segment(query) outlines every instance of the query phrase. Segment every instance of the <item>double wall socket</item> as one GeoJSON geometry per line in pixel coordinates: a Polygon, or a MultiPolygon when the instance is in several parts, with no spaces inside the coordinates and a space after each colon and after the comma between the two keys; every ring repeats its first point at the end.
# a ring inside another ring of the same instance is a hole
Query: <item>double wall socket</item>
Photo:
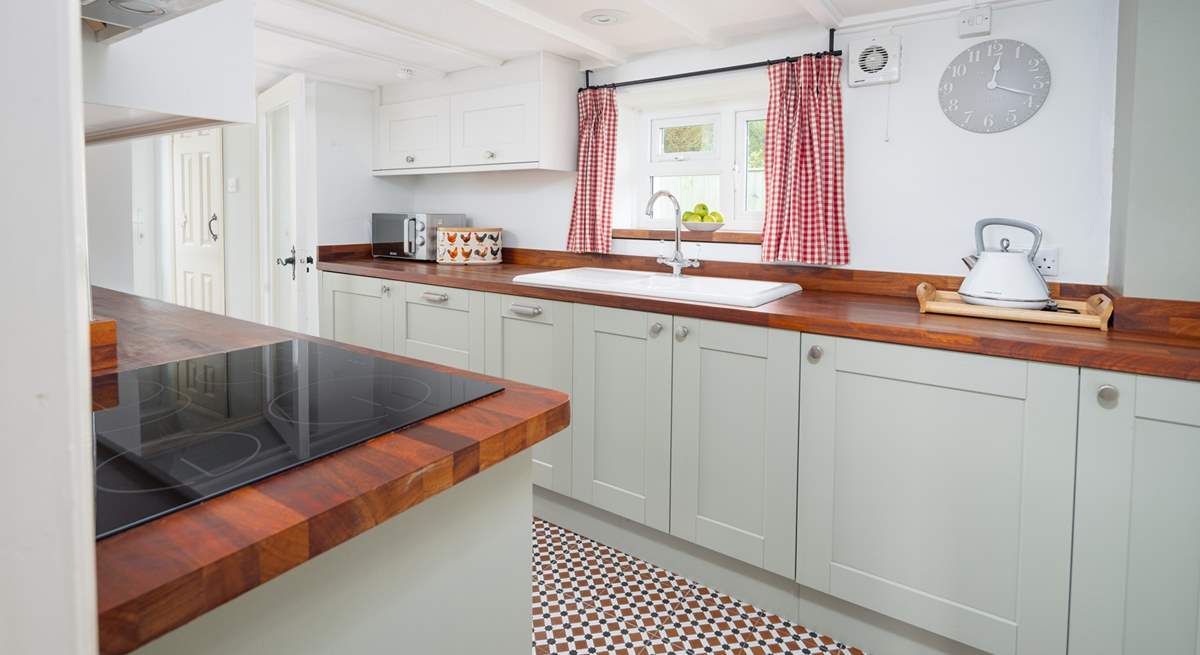
{"type": "Polygon", "coordinates": [[[960,12],[958,24],[958,32],[960,37],[965,37],[982,36],[990,34],[991,30],[991,6],[984,6],[964,10],[960,12]]]}
{"type": "Polygon", "coordinates": [[[1034,259],[1034,263],[1038,271],[1045,277],[1056,277],[1059,273],[1059,247],[1041,247],[1035,255],[1034,259]]]}

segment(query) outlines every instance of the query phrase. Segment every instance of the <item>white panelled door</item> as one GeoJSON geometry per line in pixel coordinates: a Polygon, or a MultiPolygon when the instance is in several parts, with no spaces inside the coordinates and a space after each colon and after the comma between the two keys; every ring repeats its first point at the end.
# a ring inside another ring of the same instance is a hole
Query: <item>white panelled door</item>
{"type": "Polygon", "coordinates": [[[174,135],[172,139],[173,198],[175,266],[175,301],[183,306],[224,314],[224,272],[222,170],[221,129],[208,129],[174,135]]]}

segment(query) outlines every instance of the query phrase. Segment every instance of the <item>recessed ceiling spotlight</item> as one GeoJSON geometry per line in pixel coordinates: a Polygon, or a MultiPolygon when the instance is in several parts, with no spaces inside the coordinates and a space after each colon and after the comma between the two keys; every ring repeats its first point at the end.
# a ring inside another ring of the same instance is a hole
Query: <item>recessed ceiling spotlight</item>
{"type": "Polygon", "coordinates": [[[608,26],[617,24],[624,21],[628,17],[627,13],[619,10],[611,9],[595,9],[584,13],[581,17],[583,21],[596,25],[603,26],[608,26]]]}
{"type": "Polygon", "coordinates": [[[110,6],[124,11],[141,15],[162,15],[165,13],[163,9],[142,0],[109,0],[110,6]]]}
{"type": "Polygon", "coordinates": [[[401,68],[396,72],[396,76],[400,79],[405,80],[411,79],[414,75],[414,70],[410,68],[401,68]]]}

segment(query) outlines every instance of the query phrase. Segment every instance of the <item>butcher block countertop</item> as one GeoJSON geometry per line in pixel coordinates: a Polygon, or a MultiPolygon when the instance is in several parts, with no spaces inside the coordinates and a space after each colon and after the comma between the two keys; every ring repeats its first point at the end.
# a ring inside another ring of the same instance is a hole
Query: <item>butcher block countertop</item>
{"type": "MultiPolygon", "coordinates": [[[[504,391],[341,451],[99,541],[96,546],[100,652],[109,655],[128,652],[431,497],[524,450],[569,425],[568,395],[504,380],[504,391]]],[[[117,321],[119,363],[116,372],[298,338],[323,341],[272,328],[99,288],[93,288],[94,312],[117,321]]],[[[377,355],[441,370],[437,365],[371,352],[377,355]]],[[[111,368],[94,378],[101,387],[111,368]]],[[[456,374],[492,380],[476,374],[455,370],[456,374]]]]}
{"type": "MultiPolygon", "coordinates": [[[[700,270],[715,275],[799,282],[805,290],[756,308],[734,307],[625,295],[531,286],[512,282],[515,275],[576,266],[605,266],[667,271],[665,267],[650,268],[643,257],[583,255],[506,249],[504,265],[456,266],[413,261],[372,259],[355,246],[323,246],[317,268],[324,271],[668,314],[1003,357],[1200,381],[1200,303],[1191,303],[1118,298],[1114,327],[1107,332],[1091,329],[919,313],[915,293],[916,281],[928,280],[940,288],[956,288],[958,278],[704,261],[700,270]],[[1122,323],[1173,326],[1178,334],[1122,329],[1122,323]]],[[[1055,294],[1087,296],[1105,289],[1083,285],[1051,285],[1055,294]]]]}

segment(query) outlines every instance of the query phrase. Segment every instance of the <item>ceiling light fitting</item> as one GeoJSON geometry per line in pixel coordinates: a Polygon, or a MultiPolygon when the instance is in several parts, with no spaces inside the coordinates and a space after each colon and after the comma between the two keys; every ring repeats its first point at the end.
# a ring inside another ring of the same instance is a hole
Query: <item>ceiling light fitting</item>
{"type": "Polygon", "coordinates": [[[611,9],[595,9],[581,14],[581,19],[585,22],[595,25],[602,26],[608,26],[617,24],[622,22],[628,17],[627,13],[619,10],[611,9]]]}

